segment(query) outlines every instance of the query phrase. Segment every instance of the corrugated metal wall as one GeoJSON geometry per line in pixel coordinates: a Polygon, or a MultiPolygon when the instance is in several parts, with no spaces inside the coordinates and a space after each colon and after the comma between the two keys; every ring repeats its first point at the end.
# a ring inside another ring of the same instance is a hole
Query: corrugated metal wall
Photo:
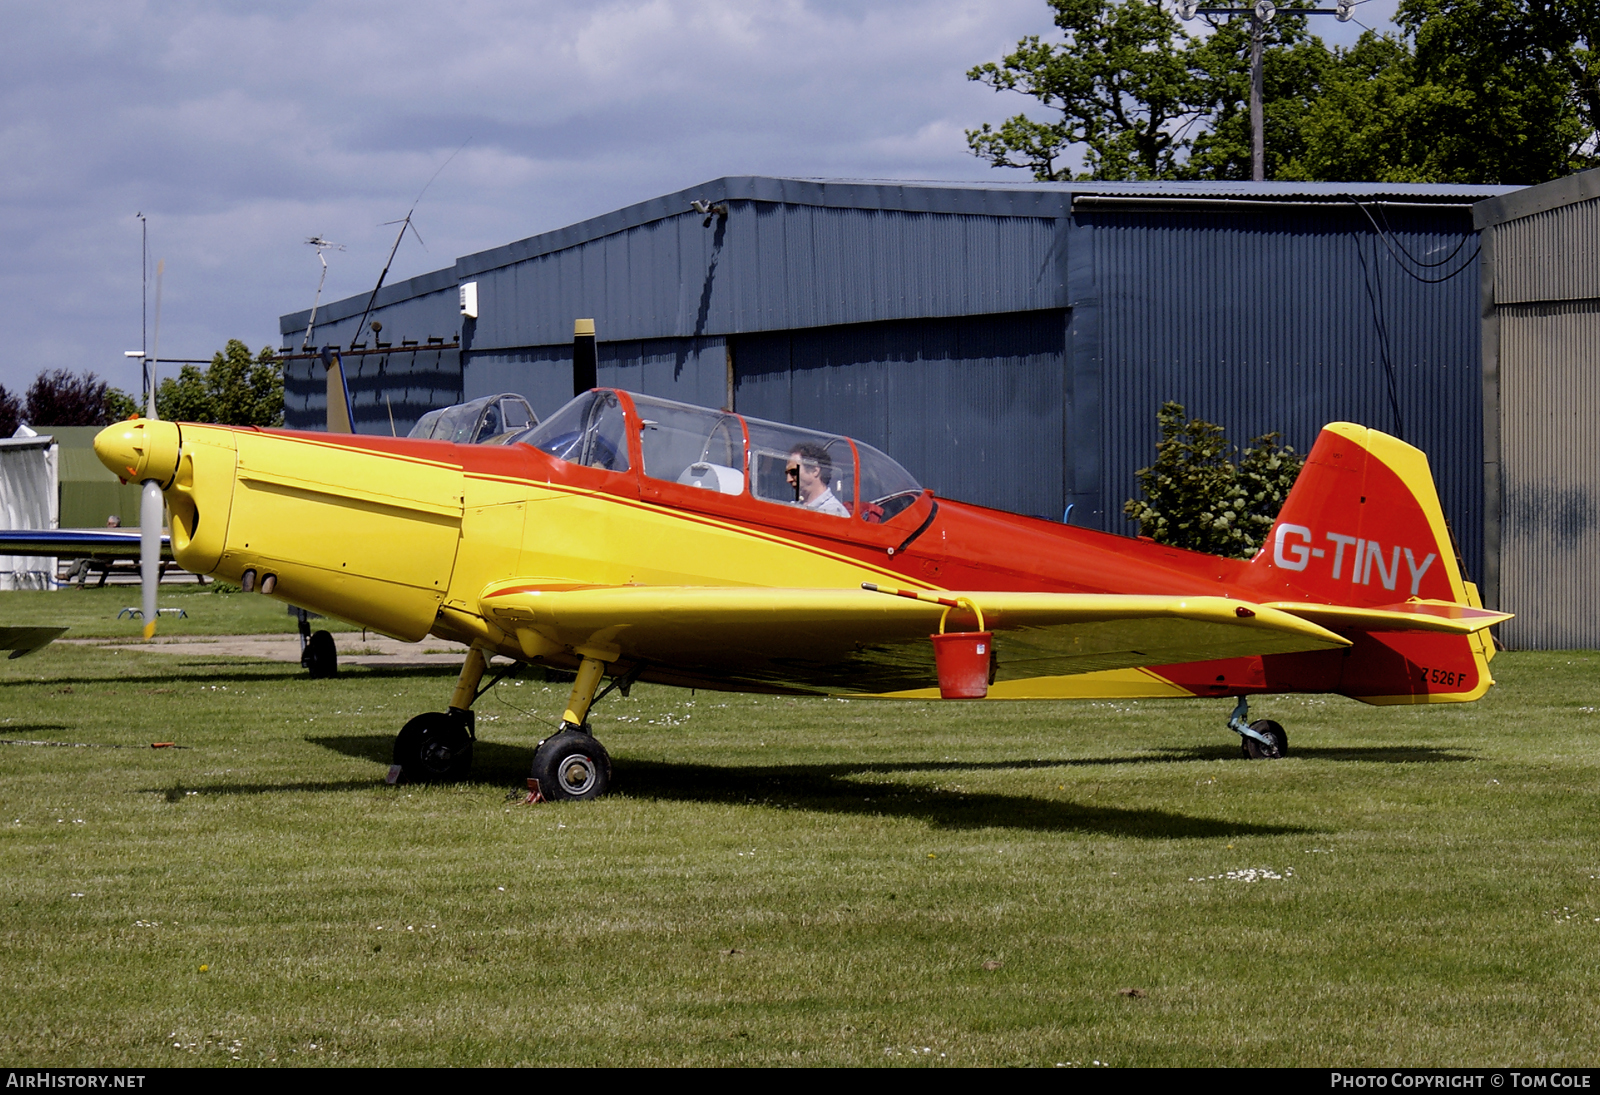
{"type": "Polygon", "coordinates": [[[1491,222],[1494,280],[1487,338],[1499,340],[1492,358],[1498,385],[1500,439],[1499,606],[1518,615],[1501,629],[1502,640],[1512,646],[1537,648],[1600,647],[1600,563],[1594,545],[1600,522],[1600,273],[1600,198],[1582,198],[1593,186],[1592,171],[1531,189],[1501,208],[1511,219],[1491,222]]]}
{"type": "Polygon", "coordinates": [[[573,246],[461,277],[477,281],[480,310],[473,344],[484,352],[502,352],[569,341],[574,317],[593,317],[603,340],[689,337],[848,324],[921,316],[1016,311],[1059,306],[1061,286],[1050,259],[1055,223],[1048,218],[963,215],[875,209],[837,209],[751,201],[730,201],[728,215],[705,227],[700,213],[676,215],[573,246]]]}
{"type": "Polygon", "coordinates": [[[1079,214],[1094,227],[1094,282],[1099,291],[1106,529],[1129,531],[1120,507],[1136,491],[1136,471],[1154,459],[1159,406],[1167,399],[1181,401],[1191,414],[1222,424],[1235,445],[1272,430],[1304,454],[1326,422],[1345,419],[1397,434],[1429,455],[1447,517],[1456,531],[1470,573],[1482,569],[1482,440],[1477,265],[1466,210],[1387,210],[1388,243],[1419,261],[1397,259],[1359,209],[1332,206],[1322,209],[1079,214]],[[1427,285],[1406,270],[1431,279],[1461,269],[1451,280],[1427,285]]]}
{"type": "MultiPolygon", "coordinates": [[[[376,350],[380,342],[393,346],[391,354],[354,355],[344,359],[358,433],[389,433],[391,411],[396,431],[403,436],[426,411],[462,400],[461,356],[454,345],[441,350],[438,343],[455,344],[461,335],[457,286],[449,272],[437,272],[384,288],[372,317],[384,325],[377,335],[364,328],[360,345],[376,350]]],[[[292,428],[321,429],[326,421],[326,376],[319,361],[301,358],[285,363],[285,424],[292,428]]],[[[310,345],[348,347],[367,303],[368,294],[332,303],[319,310],[310,345]]],[[[284,346],[297,351],[301,347],[309,312],[283,317],[284,346]]]]}
{"type": "Polygon", "coordinates": [[[742,336],[734,339],[735,409],[745,414],[850,435],[882,449],[938,494],[996,508],[1060,519],[1063,507],[1063,368],[1066,319],[1062,310],[1003,315],[933,319],[742,336]]]}
{"type": "Polygon", "coordinates": [[[1600,298],[1600,199],[1593,199],[1513,220],[1495,228],[1497,256],[1495,299],[1497,304],[1600,298]]]}
{"type": "MultiPolygon", "coordinates": [[[[402,347],[391,352],[347,356],[342,359],[352,403],[355,432],[387,434],[392,429],[403,437],[426,411],[462,401],[460,354],[458,350],[422,347],[402,347]]],[[[285,363],[285,426],[298,429],[322,429],[326,422],[326,375],[320,361],[300,359],[285,363]]]]}
{"type": "MultiPolygon", "coordinates": [[[[598,384],[710,407],[722,407],[729,402],[727,343],[723,338],[687,338],[600,342],[597,347],[598,384]]],[[[572,398],[572,350],[570,343],[507,353],[472,353],[463,374],[464,399],[511,391],[525,396],[541,419],[572,398]]]]}
{"type": "Polygon", "coordinates": [[[1502,640],[1511,646],[1549,648],[1600,647],[1600,557],[1595,548],[1600,529],[1600,474],[1596,468],[1600,444],[1600,369],[1596,363],[1596,347],[1600,345],[1600,300],[1505,306],[1500,309],[1502,457],[1504,502],[1500,607],[1518,615],[1502,627],[1502,640]]]}

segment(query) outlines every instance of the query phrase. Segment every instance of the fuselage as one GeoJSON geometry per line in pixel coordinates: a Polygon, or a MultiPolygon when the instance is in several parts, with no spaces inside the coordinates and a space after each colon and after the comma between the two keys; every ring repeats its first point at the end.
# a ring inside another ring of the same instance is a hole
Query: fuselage
{"type": "MultiPolygon", "coordinates": [[[[95,444],[102,460],[126,479],[158,481],[169,503],[173,555],[188,570],[266,588],[278,599],[412,642],[430,634],[517,659],[528,650],[485,613],[480,600],[487,586],[514,578],[522,588],[552,591],[626,586],[854,589],[871,582],[908,589],[1226,597],[1257,601],[1302,596],[1274,569],[934,497],[870,446],[825,435],[845,516],[811,509],[772,485],[784,462],[808,461],[805,444],[781,433],[782,427],[603,391],[617,425],[598,448],[546,430],[538,444],[460,445],[439,441],[139,421],[108,429],[95,444]],[[700,414],[713,425],[673,462],[669,413],[700,414]],[[880,482],[896,484],[892,496],[873,497],[880,482]]],[[[1140,670],[1040,692],[1017,686],[1016,695],[1192,695],[1274,690],[1334,690],[1340,669],[1331,657],[1290,655],[1193,664],[1158,675],[1140,670]]],[[[653,665],[644,678],[703,685],[717,682],[653,665]]],[[[539,656],[553,665],[576,665],[577,656],[554,649],[539,656]]]]}
{"type": "Polygon", "coordinates": [[[905,510],[878,524],[648,479],[634,466],[621,472],[576,465],[525,445],[489,446],[363,436],[181,424],[186,460],[174,502],[173,553],[185,568],[237,583],[246,570],[277,575],[275,597],[412,641],[430,632],[459,639],[457,614],[475,615],[478,595],[488,583],[519,575],[553,589],[600,585],[737,585],[857,588],[862,581],[892,582],[909,588],[1224,595],[1239,581],[1243,563],[935,497],[926,490],[905,510]]]}

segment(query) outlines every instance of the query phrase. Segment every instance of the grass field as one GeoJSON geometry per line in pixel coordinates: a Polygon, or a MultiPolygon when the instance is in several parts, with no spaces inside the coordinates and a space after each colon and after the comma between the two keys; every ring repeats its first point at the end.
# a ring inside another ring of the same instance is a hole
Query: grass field
{"type": "MultiPolygon", "coordinates": [[[[211,583],[205,586],[170,583],[159,586],[158,609],[180,608],[184,615],[162,614],[158,622],[159,636],[198,636],[296,632],[297,624],[283,603],[267,597],[240,594],[235,587],[211,583]]],[[[142,632],[143,620],[120,614],[124,608],[139,608],[141,592],[137,585],[82,589],[70,588],[54,592],[8,591],[0,595],[6,626],[69,626],[68,638],[138,638],[142,632]]],[[[339,620],[313,620],[315,626],[333,631],[353,630],[339,620]]]]}
{"type": "MultiPolygon", "coordinates": [[[[60,645],[0,666],[0,739],[0,749],[1,1059],[13,1065],[482,1064],[793,1064],[1117,1065],[1592,1064],[1600,1054],[1600,819],[1600,653],[1506,654],[1494,663],[1501,685],[1476,706],[1384,711],[1333,698],[1280,698],[1255,706],[1288,726],[1293,756],[1278,762],[1240,761],[1223,701],[986,705],[804,701],[641,688],[598,706],[594,725],[616,760],[616,794],[594,804],[519,805],[530,749],[565,696],[560,684],[504,682],[481,700],[476,779],[451,787],[384,786],[392,733],[411,713],[442,708],[454,676],[429,670],[347,670],[336,681],[308,681],[298,667],[60,645]]],[[[216,598],[259,609],[264,598],[216,598]]]]}

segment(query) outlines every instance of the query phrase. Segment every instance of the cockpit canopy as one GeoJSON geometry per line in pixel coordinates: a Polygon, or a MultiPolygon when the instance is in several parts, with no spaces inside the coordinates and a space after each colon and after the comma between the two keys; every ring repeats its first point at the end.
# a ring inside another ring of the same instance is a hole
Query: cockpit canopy
{"type": "Polygon", "coordinates": [[[511,435],[523,432],[539,421],[523,396],[512,393],[502,393],[431,411],[423,415],[407,435],[412,438],[445,440],[460,444],[483,444],[506,443],[511,435]]]}
{"type": "MultiPolygon", "coordinates": [[[[636,413],[642,474],[649,478],[811,510],[840,517],[859,516],[870,523],[889,519],[914,503],[924,490],[906,470],[879,450],[850,438],[631,393],[627,397],[636,413]]],[[[599,388],[578,396],[540,424],[508,440],[525,443],[565,461],[612,471],[629,471],[628,417],[618,392],[599,388]]]]}

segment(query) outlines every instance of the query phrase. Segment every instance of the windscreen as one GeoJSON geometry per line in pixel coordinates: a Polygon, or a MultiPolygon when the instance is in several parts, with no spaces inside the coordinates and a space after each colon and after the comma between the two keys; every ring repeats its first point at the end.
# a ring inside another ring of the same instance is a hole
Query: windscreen
{"type": "Polygon", "coordinates": [[[922,486],[898,463],[877,449],[858,441],[856,447],[860,463],[860,488],[862,517],[870,522],[887,520],[912,505],[923,492],[922,486]]]}
{"type": "Polygon", "coordinates": [[[525,443],[567,462],[614,471],[624,471],[629,469],[625,419],[616,393],[596,389],[578,396],[537,426],[512,439],[512,443],[525,443]]]}

